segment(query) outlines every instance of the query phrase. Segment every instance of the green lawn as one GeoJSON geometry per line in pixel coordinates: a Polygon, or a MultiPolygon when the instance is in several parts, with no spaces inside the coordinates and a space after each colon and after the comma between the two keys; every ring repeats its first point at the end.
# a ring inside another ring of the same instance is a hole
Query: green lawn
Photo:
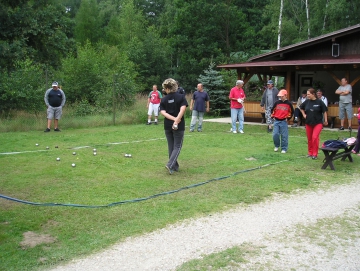
{"type": "MultiPolygon", "coordinates": [[[[274,153],[271,134],[266,133],[266,126],[245,125],[245,134],[229,134],[230,124],[204,123],[204,133],[186,133],[182,152],[179,158],[180,172],[169,175],[165,167],[167,160],[167,145],[161,122],[160,126],[124,125],[88,129],[64,130],[60,133],[36,131],[0,134],[0,194],[26,201],[40,203],[76,204],[96,206],[131,200],[127,203],[104,208],[85,208],[61,206],[36,206],[0,198],[0,270],[38,270],[98,251],[126,238],[152,231],[183,219],[202,216],[211,213],[230,209],[240,203],[251,204],[261,201],[275,193],[287,193],[299,189],[312,189],[319,186],[351,181],[359,178],[358,156],[354,156],[355,163],[335,161],[336,171],[321,170],[323,154],[319,154],[319,160],[306,159],[307,147],[304,129],[290,129],[289,150],[287,154],[274,153]],[[49,243],[24,244],[24,234],[31,232],[45,238],[49,243]],[[133,201],[161,193],[165,194],[147,200],[133,201]],[[93,155],[93,148],[97,148],[97,156],[93,155]],[[8,152],[21,152],[17,154],[3,154],[8,152]],[[124,154],[131,154],[132,158],[126,158],[124,154]]],[[[346,132],[323,130],[322,141],[350,135],[346,132]]]]}

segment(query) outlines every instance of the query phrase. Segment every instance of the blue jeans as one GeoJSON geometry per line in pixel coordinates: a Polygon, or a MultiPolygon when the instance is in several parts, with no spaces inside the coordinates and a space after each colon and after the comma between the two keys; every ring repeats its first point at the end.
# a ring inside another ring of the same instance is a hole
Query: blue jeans
{"type": "Polygon", "coordinates": [[[280,136],[281,138],[281,150],[287,151],[288,149],[288,125],[286,120],[281,121],[277,120],[274,121],[273,132],[273,140],[275,147],[279,148],[280,146],[280,136]]]}
{"type": "Polygon", "coordinates": [[[168,168],[172,169],[173,170],[178,171],[179,167],[179,165],[177,161],[177,159],[180,153],[182,147],[184,135],[184,130],[180,131],[181,130],[176,130],[170,129],[172,130],[165,130],[165,134],[167,139],[168,147],[169,160],[167,164],[168,168]]]}
{"type": "Polygon", "coordinates": [[[236,121],[239,120],[239,131],[242,130],[243,130],[244,120],[244,108],[237,109],[233,108],[231,108],[231,115],[232,127],[232,131],[237,131],[236,126],[236,121]]]}
{"type": "Polygon", "coordinates": [[[201,112],[196,110],[192,110],[192,117],[190,126],[190,130],[193,131],[195,128],[197,120],[198,118],[198,129],[196,130],[201,131],[202,129],[202,125],[204,114],[204,112],[201,112]]]}

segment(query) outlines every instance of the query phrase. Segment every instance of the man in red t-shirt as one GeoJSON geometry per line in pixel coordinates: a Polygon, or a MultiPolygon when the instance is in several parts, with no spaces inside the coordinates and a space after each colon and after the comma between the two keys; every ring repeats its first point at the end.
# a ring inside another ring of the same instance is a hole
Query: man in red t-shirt
{"type": "Polygon", "coordinates": [[[243,104],[246,97],[243,88],[244,83],[241,79],[236,81],[236,86],[231,89],[229,96],[230,101],[231,113],[232,126],[231,130],[233,133],[237,133],[236,122],[238,119],[239,121],[239,130],[238,128],[239,133],[244,133],[243,131],[244,117],[244,109],[243,104]]]}
{"type": "Polygon", "coordinates": [[[161,92],[157,90],[157,85],[153,85],[153,90],[149,93],[148,98],[147,106],[148,110],[148,120],[147,125],[150,125],[151,123],[151,117],[154,112],[155,120],[154,124],[156,125],[158,124],[158,120],[159,108],[162,97],[162,96],[161,92]]]}

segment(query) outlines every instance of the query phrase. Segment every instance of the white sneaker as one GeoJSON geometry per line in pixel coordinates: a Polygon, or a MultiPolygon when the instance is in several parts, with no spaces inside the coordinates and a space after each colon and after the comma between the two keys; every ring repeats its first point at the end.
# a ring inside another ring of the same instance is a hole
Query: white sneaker
{"type": "Polygon", "coordinates": [[[237,132],[236,131],[232,131],[232,133],[236,134],[237,132]]]}
{"type": "Polygon", "coordinates": [[[243,134],[244,133],[243,130],[240,130],[239,133],[243,134]]]}
{"type": "Polygon", "coordinates": [[[277,147],[275,147],[274,150],[274,152],[277,152],[279,148],[277,147]]]}
{"type": "Polygon", "coordinates": [[[284,154],[287,152],[284,150],[282,150],[281,153],[284,154]]]}

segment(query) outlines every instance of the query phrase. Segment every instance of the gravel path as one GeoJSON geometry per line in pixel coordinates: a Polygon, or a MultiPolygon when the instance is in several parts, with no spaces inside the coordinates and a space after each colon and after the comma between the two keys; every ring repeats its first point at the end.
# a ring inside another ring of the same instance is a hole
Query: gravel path
{"type": "Polygon", "coordinates": [[[216,253],[231,247],[250,248],[254,253],[244,256],[246,262],[228,268],[223,270],[360,270],[360,181],[316,191],[301,192],[290,195],[277,196],[268,201],[247,207],[241,206],[230,211],[201,218],[188,220],[182,222],[140,237],[130,238],[102,252],[83,259],[74,260],[66,265],[57,267],[53,271],[94,270],[174,270],[183,263],[196,258],[200,258],[205,254],[216,253]]]}

